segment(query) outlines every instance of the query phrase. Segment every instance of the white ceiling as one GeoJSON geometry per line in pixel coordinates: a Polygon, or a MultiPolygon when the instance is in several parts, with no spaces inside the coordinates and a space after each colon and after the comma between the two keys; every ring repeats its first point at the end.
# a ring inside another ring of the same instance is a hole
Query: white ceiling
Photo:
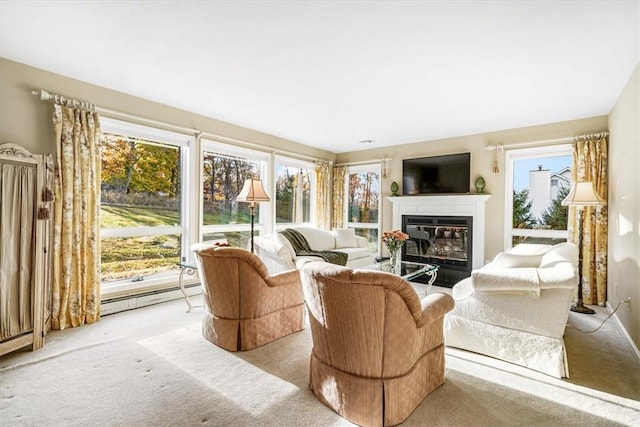
{"type": "Polygon", "coordinates": [[[0,56],[39,68],[330,151],[341,152],[486,132],[608,114],[640,58],[640,1],[451,2],[245,1],[228,2],[130,1],[39,2],[1,0],[0,5],[0,56]],[[361,140],[374,140],[374,144],[360,144],[361,140]]]}

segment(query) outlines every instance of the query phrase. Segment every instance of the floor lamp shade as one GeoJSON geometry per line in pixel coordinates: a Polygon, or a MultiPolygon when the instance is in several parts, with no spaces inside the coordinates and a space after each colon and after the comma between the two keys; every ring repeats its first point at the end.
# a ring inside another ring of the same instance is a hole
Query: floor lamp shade
{"type": "Polygon", "coordinates": [[[250,203],[251,227],[251,252],[254,253],[254,214],[255,204],[259,202],[269,202],[270,199],[263,187],[261,180],[254,178],[250,178],[245,181],[242,189],[236,198],[236,201],[241,202],[246,202],[250,203]]]}
{"type": "Polygon", "coordinates": [[[585,314],[591,314],[595,313],[593,310],[583,305],[583,298],[582,285],[583,277],[582,273],[583,263],[583,208],[586,206],[601,206],[606,205],[606,201],[597,194],[595,190],[592,182],[575,182],[568,195],[562,202],[562,206],[573,206],[577,207],[578,213],[578,248],[579,252],[578,273],[579,277],[578,288],[578,297],[576,302],[571,308],[572,311],[585,314]]]}

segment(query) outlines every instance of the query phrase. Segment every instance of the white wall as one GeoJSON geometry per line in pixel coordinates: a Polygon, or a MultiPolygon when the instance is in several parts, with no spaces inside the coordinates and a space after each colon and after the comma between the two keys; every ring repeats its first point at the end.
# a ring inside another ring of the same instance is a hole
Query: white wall
{"type": "Polygon", "coordinates": [[[607,297],[609,304],[615,307],[618,302],[628,297],[632,298],[631,303],[623,305],[616,314],[618,318],[637,347],[640,347],[640,172],[640,65],[638,65],[623,91],[620,95],[609,116],[609,182],[608,203],[609,225],[608,292],[607,297]]]}

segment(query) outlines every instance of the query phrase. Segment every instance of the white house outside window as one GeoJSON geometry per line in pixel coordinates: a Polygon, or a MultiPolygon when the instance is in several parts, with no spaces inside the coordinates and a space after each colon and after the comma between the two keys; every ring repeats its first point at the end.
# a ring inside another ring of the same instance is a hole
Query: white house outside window
{"type": "Polygon", "coordinates": [[[571,186],[572,144],[554,145],[505,151],[506,172],[505,177],[505,248],[509,248],[518,243],[525,241],[532,243],[554,243],[567,240],[567,208],[560,205],[571,186]]]}

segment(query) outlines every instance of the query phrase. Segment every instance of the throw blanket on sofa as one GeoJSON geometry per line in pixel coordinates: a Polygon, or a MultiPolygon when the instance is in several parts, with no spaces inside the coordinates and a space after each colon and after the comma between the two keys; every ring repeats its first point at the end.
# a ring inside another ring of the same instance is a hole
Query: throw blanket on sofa
{"type": "Polygon", "coordinates": [[[304,236],[296,230],[287,228],[279,232],[280,234],[287,238],[291,244],[297,256],[315,256],[320,257],[325,261],[334,264],[345,266],[348,258],[348,254],[336,251],[316,251],[312,250],[308,242],[304,236]]]}

